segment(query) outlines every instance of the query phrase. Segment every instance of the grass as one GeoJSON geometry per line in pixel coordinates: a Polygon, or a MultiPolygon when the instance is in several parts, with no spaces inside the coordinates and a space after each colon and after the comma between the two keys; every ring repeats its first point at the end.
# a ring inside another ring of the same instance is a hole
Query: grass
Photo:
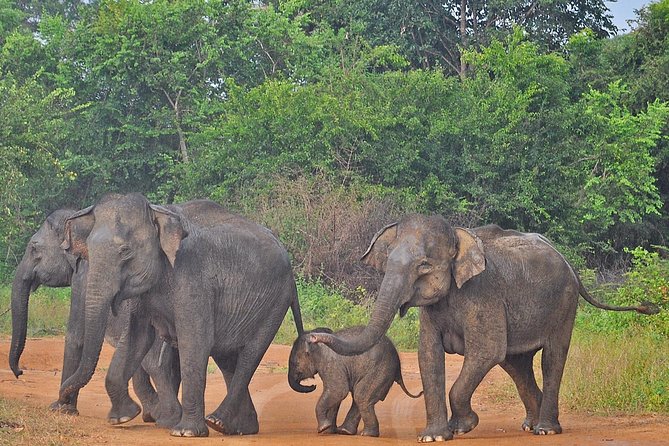
{"type": "Polygon", "coordinates": [[[0,445],[25,445],[29,446],[74,445],[87,444],[91,436],[83,430],[76,427],[76,418],[53,412],[45,411],[43,407],[35,407],[28,404],[24,401],[19,402],[0,397],[0,445]]]}
{"type": "Polygon", "coordinates": [[[631,413],[669,413],[669,341],[659,338],[652,331],[644,330],[620,333],[594,333],[576,327],[566,367],[561,394],[564,406],[570,410],[585,410],[608,415],[620,412],[631,413]]]}
{"type": "MultiPolygon", "coordinates": [[[[40,288],[30,296],[28,315],[28,336],[53,336],[65,334],[69,315],[70,297],[70,288],[48,288],[40,288]]],[[[5,334],[11,334],[11,327],[12,327],[10,306],[11,298],[11,285],[4,285],[0,287],[0,333],[5,334]]]]}

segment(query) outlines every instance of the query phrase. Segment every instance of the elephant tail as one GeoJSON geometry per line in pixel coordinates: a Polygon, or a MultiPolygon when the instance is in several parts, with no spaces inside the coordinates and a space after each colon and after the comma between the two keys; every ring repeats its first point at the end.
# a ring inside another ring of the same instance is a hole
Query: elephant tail
{"type": "Polygon", "coordinates": [[[581,281],[579,276],[575,272],[579,285],[579,293],[587,302],[596,307],[601,309],[615,311],[635,311],[641,314],[650,315],[657,314],[660,310],[658,306],[652,302],[646,301],[641,302],[638,306],[612,306],[598,301],[586,290],[581,281]]]}
{"type": "Polygon", "coordinates": [[[304,333],[304,329],[303,324],[299,302],[296,287],[293,283],[294,290],[293,293],[293,298],[291,304],[291,309],[297,332],[299,338],[304,333]]]}
{"type": "Polygon", "coordinates": [[[422,396],[424,392],[422,390],[417,394],[415,395],[409,392],[404,383],[400,367],[398,367],[397,372],[397,374],[395,378],[395,382],[399,385],[406,395],[412,398],[418,398],[422,396]]]}
{"type": "Polygon", "coordinates": [[[613,311],[635,311],[641,314],[650,315],[659,313],[660,309],[656,304],[648,301],[643,301],[639,306],[613,306],[597,301],[585,288],[578,273],[571,264],[552,244],[547,238],[542,235],[537,235],[540,239],[554,250],[563,260],[568,265],[577,281],[579,286],[579,293],[587,302],[596,307],[601,309],[613,311]]]}

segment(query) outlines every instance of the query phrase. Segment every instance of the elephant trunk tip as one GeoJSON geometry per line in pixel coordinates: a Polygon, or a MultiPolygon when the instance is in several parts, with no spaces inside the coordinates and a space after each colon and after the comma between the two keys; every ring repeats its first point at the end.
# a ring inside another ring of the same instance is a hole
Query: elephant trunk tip
{"type": "Polygon", "coordinates": [[[643,301],[637,308],[636,311],[641,314],[650,315],[658,314],[660,312],[660,308],[655,304],[651,302],[647,301],[643,301]]]}
{"type": "Polygon", "coordinates": [[[308,335],[307,340],[308,343],[311,344],[319,343],[330,344],[331,340],[331,337],[324,333],[312,333],[308,335]]]}
{"type": "Polygon", "coordinates": [[[13,366],[10,366],[12,371],[14,375],[17,379],[23,374],[23,370],[21,369],[17,366],[11,365],[13,366]]]}
{"type": "Polygon", "coordinates": [[[305,386],[299,383],[293,383],[291,380],[289,383],[291,388],[295,391],[301,393],[308,393],[312,392],[316,389],[316,385],[311,385],[305,386]]]}

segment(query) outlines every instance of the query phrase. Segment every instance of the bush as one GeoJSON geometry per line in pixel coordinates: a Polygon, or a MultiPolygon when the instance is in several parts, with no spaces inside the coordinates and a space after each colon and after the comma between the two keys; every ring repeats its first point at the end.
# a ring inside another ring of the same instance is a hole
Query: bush
{"type": "Polygon", "coordinates": [[[660,313],[652,316],[641,316],[633,312],[617,312],[605,311],[595,308],[588,304],[583,306],[577,316],[577,325],[585,330],[597,332],[612,332],[619,333],[626,331],[633,333],[640,330],[651,334],[659,339],[666,340],[669,336],[669,260],[661,257],[658,252],[650,252],[642,248],[637,248],[629,251],[632,255],[632,269],[625,274],[625,281],[620,285],[602,285],[592,293],[599,299],[617,305],[637,305],[644,301],[652,302],[660,308],[660,313]]]}
{"type": "Polygon", "coordinates": [[[292,256],[293,268],[298,275],[310,280],[321,280],[338,288],[350,298],[355,299],[357,295],[354,290],[360,286],[374,294],[381,281],[380,275],[360,262],[360,258],[367,248],[374,234],[385,225],[395,220],[414,205],[409,194],[398,194],[380,187],[356,184],[346,186],[336,183],[322,174],[309,178],[301,177],[295,178],[275,177],[271,188],[257,190],[253,188],[244,196],[236,200],[241,206],[240,212],[267,226],[276,233],[292,256]]]}

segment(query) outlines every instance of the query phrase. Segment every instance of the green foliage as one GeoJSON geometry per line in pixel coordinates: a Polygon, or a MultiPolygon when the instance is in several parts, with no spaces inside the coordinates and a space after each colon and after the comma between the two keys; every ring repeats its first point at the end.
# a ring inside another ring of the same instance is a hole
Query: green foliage
{"type": "Polygon", "coordinates": [[[76,175],[72,172],[67,171],[59,157],[61,151],[58,142],[61,136],[60,127],[72,91],[58,89],[50,92],[45,91],[34,77],[22,83],[9,74],[0,78],[0,176],[2,183],[0,190],[0,254],[5,261],[0,263],[0,279],[5,281],[22,255],[26,239],[41,223],[50,210],[62,199],[62,193],[76,175]]]}
{"type": "Polygon", "coordinates": [[[583,188],[584,222],[593,223],[604,229],[614,224],[615,220],[626,222],[638,222],[646,215],[657,213],[662,204],[660,200],[654,177],[656,158],[652,155],[652,151],[661,135],[661,130],[669,115],[669,108],[666,103],[656,101],[648,105],[647,110],[634,115],[621,104],[621,96],[624,90],[618,83],[612,83],[607,91],[591,91],[583,97],[583,122],[586,134],[587,156],[582,158],[585,171],[589,173],[583,188]]]}
{"type": "MultiPolygon", "coordinates": [[[[40,288],[30,296],[27,325],[28,329],[27,336],[42,336],[65,335],[69,315],[70,297],[70,288],[40,288]]],[[[11,304],[11,286],[4,285],[0,287],[0,334],[11,335],[12,329],[10,308],[11,304]]]]}
{"type": "Polygon", "coordinates": [[[585,304],[577,316],[577,325],[588,331],[595,332],[632,333],[643,332],[665,343],[669,337],[669,260],[661,257],[658,252],[650,252],[642,248],[636,248],[630,251],[633,257],[633,268],[626,274],[624,283],[615,288],[603,286],[596,291],[598,299],[618,305],[637,305],[645,300],[657,305],[661,310],[659,314],[647,316],[641,316],[632,312],[619,312],[603,311],[585,304]]]}
{"type": "Polygon", "coordinates": [[[0,194],[0,275],[9,276],[27,239],[47,212],[59,206],[85,207],[105,193],[137,191],[162,204],[192,198],[212,198],[268,223],[284,237],[300,271],[307,264],[305,276],[372,289],[356,275],[353,246],[362,249],[379,223],[410,211],[443,214],[455,223],[470,226],[487,223],[545,234],[588,267],[623,262],[625,247],[661,244],[668,227],[669,168],[666,0],[658,1],[642,11],[635,33],[603,40],[613,29],[600,0],[493,1],[465,3],[469,11],[465,22],[460,1],[411,3],[364,0],[254,2],[235,0],[57,2],[50,1],[0,2],[0,173],[4,182],[0,194]],[[342,257],[313,256],[314,251],[336,246],[342,257]],[[350,221],[345,230],[356,235],[342,241],[339,221],[350,221]],[[364,226],[361,215],[371,211],[375,216],[364,226]],[[349,279],[330,275],[332,264],[349,279]],[[391,203],[385,217],[378,202],[391,203]],[[318,181],[327,182],[319,199],[318,181]],[[302,190],[286,186],[294,181],[302,190]]]}

